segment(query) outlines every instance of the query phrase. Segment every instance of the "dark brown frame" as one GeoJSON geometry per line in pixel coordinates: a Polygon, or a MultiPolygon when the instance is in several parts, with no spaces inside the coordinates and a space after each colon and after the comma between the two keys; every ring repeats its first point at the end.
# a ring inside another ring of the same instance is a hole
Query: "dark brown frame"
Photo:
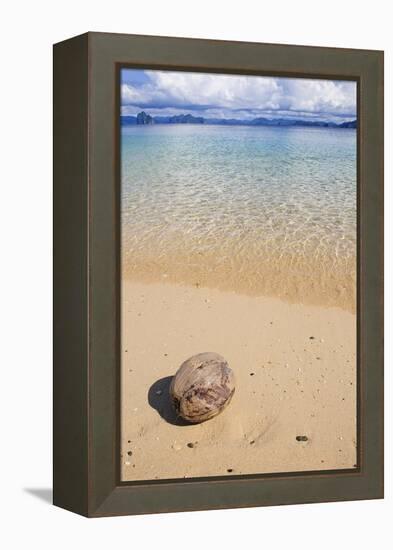
{"type": "Polygon", "coordinates": [[[88,33],[54,45],[54,423],[54,504],[88,517],[194,510],[379,498],[383,498],[383,52],[373,51],[97,33],[88,33]],[[119,299],[120,292],[119,251],[119,104],[118,73],[121,66],[210,72],[356,80],[358,85],[358,437],[358,468],[348,470],[151,481],[124,483],[120,482],[119,421],[119,366],[120,362],[119,299]]]}

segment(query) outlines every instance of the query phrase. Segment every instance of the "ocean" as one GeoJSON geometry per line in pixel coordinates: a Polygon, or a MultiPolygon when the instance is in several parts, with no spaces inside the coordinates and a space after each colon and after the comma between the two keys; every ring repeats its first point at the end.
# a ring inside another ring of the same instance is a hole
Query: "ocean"
{"type": "Polygon", "coordinates": [[[121,239],[122,276],[132,279],[213,287],[241,293],[273,296],[290,301],[340,307],[354,311],[356,295],[356,130],[310,127],[264,127],[196,125],[186,124],[158,125],[122,126],[121,131],[121,239]]]}

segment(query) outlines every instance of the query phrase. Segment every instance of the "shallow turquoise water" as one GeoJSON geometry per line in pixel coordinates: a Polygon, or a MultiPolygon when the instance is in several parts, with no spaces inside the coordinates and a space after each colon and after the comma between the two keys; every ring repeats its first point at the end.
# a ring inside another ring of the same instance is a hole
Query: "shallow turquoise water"
{"type": "Polygon", "coordinates": [[[267,294],[298,301],[309,301],[353,308],[355,292],[356,248],[356,130],[347,129],[213,126],[192,125],[123,126],[121,149],[122,215],[122,257],[124,274],[139,279],[162,280],[211,286],[250,293],[267,294]]]}

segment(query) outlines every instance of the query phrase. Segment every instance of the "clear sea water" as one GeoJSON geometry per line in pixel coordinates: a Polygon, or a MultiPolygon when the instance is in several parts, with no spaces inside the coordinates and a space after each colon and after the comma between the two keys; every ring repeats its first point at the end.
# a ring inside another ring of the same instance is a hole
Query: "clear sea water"
{"type": "Polygon", "coordinates": [[[356,130],[347,129],[185,125],[123,126],[121,146],[122,218],[122,263],[124,276],[139,280],[171,282],[215,287],[250,294],[270,295],[289,300],[337,306],[353,310],[355,306],[356,268],[356,130]]]}

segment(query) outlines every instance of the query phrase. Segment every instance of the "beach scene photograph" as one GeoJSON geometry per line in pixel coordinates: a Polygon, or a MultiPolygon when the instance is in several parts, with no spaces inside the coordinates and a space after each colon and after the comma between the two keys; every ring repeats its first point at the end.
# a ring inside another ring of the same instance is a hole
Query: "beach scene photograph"
{"type": "Polygon", "coordinates": [[[122,68],[120,72],[120,150],[121,394],[120,461],[122,482],[353,469],[357,467],[357,328],[357,90],[355,81],[331,80],[122,68]]]}

